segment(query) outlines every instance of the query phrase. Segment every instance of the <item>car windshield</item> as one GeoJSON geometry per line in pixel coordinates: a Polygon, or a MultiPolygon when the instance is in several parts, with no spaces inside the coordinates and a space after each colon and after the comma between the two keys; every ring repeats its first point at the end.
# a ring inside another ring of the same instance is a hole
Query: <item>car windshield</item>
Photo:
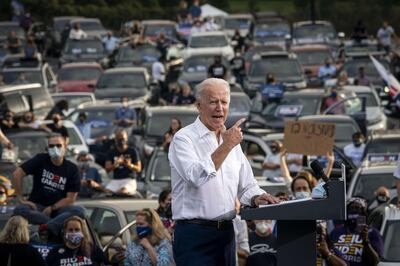
{"type": "Polygon", "coordinates": [[[65,68],[60,70],[58,74],[58,80],[61,81],[73,81],[80,80],[78,81],[85,80],[96,80],[100,77],[101,73],[102,73],[100,69],[92,67],[79,67],[75,68],[65,68]]]}
{"type": "Polygon", "coordinates": [[[5,71],[0,74],[3,76],[5,84],[18,84],[37,83],[44,84],[44,82],[41,71],[35,71],[37,70],[31,71],[14,70],[12,71],[5,71]]]}
{"type": "Polygon", "coordinates": [[[293,33],[293,37],[298,39],[305,38],[313,38],[311,39],[319,38],[323,38],[334,39],[336,36],[336,32],[332,25],[320,25],[316,24],[314,25],[310,25],[302,26],[294,28],[293,33]]]}
{"type": "Polygon", "coordinates": [[[284,96],[284,98],[278,103],[273,102],[270,104],[268,104],[261,114],[264,116],[275,116],[278,106],[299,106],[301,109],[299,116],[308,115],[312,115],[316,114],[319,107],[319,102],[321,101],[321,97],[306,97],[298,95],[294,96],[284,96]]]}
{"type": "Polygon", "coordinates": [[[15,31],[17,36],[20,38],[25,38],[25,34],[24,30],[20,27],[16,25],[0,25],[0,36],[7,36],[9,35],[11,31],[15,31]]]}
{"type": "Polygon", "coordinates": [[[250,19],[240,18],[226,18],[225,21],[225,29],[235,30],[238,29],[249,29],[251,25],[251,21],[250,19]]]}
{"type": "Polygon", "coordinates": [[[296,59],[282,58],[269,58],[265,60],[260,60],[254,61],[252,65],[251,63],[250,74],[248,74],[252,77],[261,77],[265,79],[266,73],[270,73],[274,74],[278,81],[279,80],[290,78],[301,78],[302,74],[301,68],[299,63],[296,59]]]}
{"type": "Polygon", "coordinates": [[[111,73],[103,74],[99,79],[96,88],[100,89],[119,88],[142,88],[146,87],[146,82],[145,77],[143,73],[125,72],[123,73],[111,73]]]}
{"type": "Polygon", "coordinates": [[[54,102],[58,102],[61,100],[66,100],[68,103],[69,108],[75,108],[79,106],[80,104],[89,102],[93,102],[93,100],[91,96],[87,95],[64,95],[60,96],[52,96],[54,102]]]}
{"type": "MultiPolygon", "coordinates": [[[[347,61],[344,65],[343,68],[347,73],[349,77],[355,78],[358,74],[358,70],[360,67],[364,67],[364,70],[365,76],[369,78],[380,79],[380,76],[374,65],[371,60],[367,59],[355,59],[347,61]]],[[[387,69],[389,69],[389,65],[387,61],[383,60],[377,60],[387,69]]]]}
{"type": "Polygon", "coordinates": [[[154,161],[152,166],[151,172],[150,181],[156,181],[154,182],[161,181],[170,181],[171,179],[171,170],[169,162],[167,156],[167,154],[163,152],[158,152],[157,156],[154,161]]]}
{"type": "Polygon", "coordinates": [[[377,100],[372,92],[368,93],[356,93],[357,96],[361,98],[365,98],[366,100],[366,106],[369,107],[377,107],[379,106],[377,100]]]}
{"type": "Polygon", "coordinates": [[[60,32],[64,30],[65,26],[69,23],[70,19],[57,19],[59,20],[55,20],[54,23],[53,27],[56,31],[60,32]]]}
{"type": "MultiPolygon", "coordinates": [[[[213,64],[214,60],[214,56],[204,55],[205,56],[201,56],[191,57],[186,60],[185,59],[184,65],[183,67],[185,72],[197,72],[206,73],[210,65],[213,64]]],[[[224,66],[229,66],[229,64],[226,58],[222,58],[222,62],[224,66]]]]}
{"type": "Polygon", "coordinates": [[[322,50],[320,51],[298,51],[296,52],[298,60],[300,61],[300,64],[305,65],[323,65],[325,61],[326,58],[331,58],[331,56],[328,50],[322,50]]]}
{"type": "Polygon", "coordinates": [[[162,138],[164,134],[169,128],[170,122],[170,120],[173,116],[181,120],[182,126],[183,127],[190,124],[194,122],[197,116],[197,113],[183,113],[171,114],[167,113],[169,114],[159,114],[149,117],[147,122],[145,125],[145,131],[147,136],[151,136],[158,137],[162,138]]]}
{"type": "Polygon", "coordinates": [[[228,42],[225,36],[221,35],[212,35],[210,36],[195,36],[190,39],[190,43],[189,47],[194,48],[198,48],[217,47],[223,47],[228,45],[228,42]]]}
{"type": "MultiPolygon", "coordinates": [[[[400,254],[399,250],[400,244],[400,238],[398,237],[400,234],[400,220],[390,220],[392,221],[388,221],[383,236],[384,243],[383,252],[383,256],[382,260],[384,264],[385,261],[394,262],[400,262],[400,254]]],[[[393,264],[394,265],[398,263],[393,264]]]]}
{"type": "Polygon", "coordinates": [[[104,50],[103,46],[100,40],[68,40],[65,46],[64,50],[66,54],[102,54],[104,50]]]}
{"type": "MultiPolygon", "coordinates": [[[[351,123],[343,122],[335,122],[335,143],[336,141],[351,142],[352,140],[352,135],[359,130],[351,123]]],[[[325,121],[325,122],[329,123],[329,121],[325,121]]]]}
{"type": "Polygon", "coordinates": [[[175,37],[175,26],[173,25],[146,25],[144,30],[145,36],[157,36],[162,32],[168,37],[176,38],[175,37]]]}
{"type": "Polygon", "coordinates": [[[129,46],[121,48],[118,53],[117,60],[119,62],[154,62],[158,60],[158,59],[161,55],[159,51],[153,46],[149,45],[144,45],[140,46],[136,47],[138,48],[133,49],[129,46]]]}
{"type": "Polygon", "coordinates": [[[80,112],[84,112],[87,116],[87,121],[91,126],[91,138],[95,138],[106,135],[107,136],[112,133],[113,129],[113,123],[112,123],[115,118],[115,109],[109,108],[105,109],[99,109],[79,110],[75,112],[68,118],[76,124],[78,121],[80,112]]]}
{"type": "Polygon", "coordinates": [[[257,37],[265,37],[272,36],[270,37],[277,36],[284,36],[290,32],[290,29],[288,24],[284,22],[280,22],[276,21],[278,22],[269,22],[265,24],[259,24],[255,26],[254,32],[254,36],[257,37]]]}
{"type": "Polygon", "coordinates": [[[104,30],[104,29],[100,22],[98,21],[80,21],[79,23],[82,30],[85,31],[91,31],[100,30],[98,31],[104,30]]]}
{"type": "Polygon", "coordinates": [[[47,134],[42,133],[44,134],[38,134],[27,136],[26,134],[25,136],[21,135],[12,135],[8,136],[9,140],[16,146],[16,150],[18,151],[18,158],[24,161],[33,157],[37,154],[39,153],[43,153],[45,150],[47,146],[47,141],[48,137],[47,134]]]}
{"type": "Polygon", "coordinates": [[[359,176],[358,176],[352,196],[360,196],[368,200],[371,199],[375,197],[374,192],[381,186],[388,187],[386,188],[391,188],[395,186],[395,180],[393,177],[393,171],[390,173],[368,174],[363,174],[359,176]]]}
{"type": "Polygon", "coordinates": [[[400,143],[400,138],[391,138],[385,139],[381,138],[383,139],[375,139],[370,142],[369,143],[367,147],[367,152],[370,153],[395,153],[395,154],[399,153],[399,148],[398,144],[400,143]]]}

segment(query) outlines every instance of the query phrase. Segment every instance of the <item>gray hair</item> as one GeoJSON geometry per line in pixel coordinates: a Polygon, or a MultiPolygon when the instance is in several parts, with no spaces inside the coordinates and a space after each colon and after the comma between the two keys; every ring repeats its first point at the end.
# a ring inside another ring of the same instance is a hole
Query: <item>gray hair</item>
{"type": "Polygon", "coordinates": [[[197,101],[200,101],[202,99],[203,95],[203,91],[208,87],[221,86],[225,87],[228,93],[229,98],[230,100],[230,86],[228,82],[226,80],[218,78],[207,78],[199,84],[196,87],[195,97],[197,101]]]}

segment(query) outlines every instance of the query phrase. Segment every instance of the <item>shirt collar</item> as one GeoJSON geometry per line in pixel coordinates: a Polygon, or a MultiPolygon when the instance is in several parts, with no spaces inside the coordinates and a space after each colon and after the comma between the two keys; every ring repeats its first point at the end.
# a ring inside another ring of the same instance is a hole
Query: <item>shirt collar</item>
{"type": "Polygon", "coordinates": [[[201,137],[202,137],[210,133],[211,132],[203,123],[200,119],[200,117],[198,116],[194,123],[197,130],[198,135],[201,137]]]}

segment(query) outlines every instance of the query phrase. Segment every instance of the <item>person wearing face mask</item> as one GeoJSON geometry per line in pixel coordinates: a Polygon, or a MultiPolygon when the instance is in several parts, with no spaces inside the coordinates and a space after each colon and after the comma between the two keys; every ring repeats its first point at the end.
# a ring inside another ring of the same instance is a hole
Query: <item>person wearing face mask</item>
{"type": "Polygon", "coordinates": [[[128,245],[125,255],[125,266],[134,266],[157,265],[174,265],[173,262],[171,242],[171,238],[165,229],[158,215],[154,210],[148,209],[144,209],[136,212],[136,234],[133,239],[128,245]]]}
{"type": "Polygon", "coordinates": [[[115,147],[108,152],[107,157],[105,164],[105,168],[108,173],[113,172],[113,179],[107,184],[106,189],[107,189],[115,193],[126,195],[133,195],[136,193],[136,189],[137,185],[136,180],[137,174],[140,173],[142,168],[140,159],[138,153],[135,148],[128,145],[128,132],[124,129],[117,129],[115,136],[115,147]]]}
{"type": "Polygon", "coordinates": [[[13,129],[17,129],[19,125],[14,122],[14,114],[12,111],[8,110],[4,112],[3,117],[1,120],[0,127],[1,125],[1,130],[5,133],[13,129]]]}
{"type": "Polygon", "coordinates": [[[291,190],[293,195],[295,199],[302,199],[311,198],[312,185],[309,179],[303,175],[297,175],[293,180],[291,184],[291,190]]]}
{"type": "Polygon", "coordinates": [[[324,82],[329,79],[334,78],[336,75],[336,67],[330,64],[332,63],[330,58],[326,58],[325,61],[325,65],[320,67],[318,73],[318,78],[322,80],[324,82]]]}
{"type": "Polygon", "coordinates": [[[77,195],[80,190],[80,177],[78,167],[70,161],[65,159],[65,154],[66,146],[64,138],[60,135],[52,135],[48,140],[48,153],[40,153],[25,162],[13,172],[13,186],[18,200],[20,204],[14,209],[14,215],[20,215],[27,219],[29,223],[39,225],[39,232],[49,232],[58,237],[63,225],[64,220],[74,214],[84,218],[84,211],[82,207],[74,205],[77,195]],[[25,199],[22,193],[23,189],[23,178],[28,175],[33,175],[33,185],[29,199],[25,199]]]}
{"type": "Polygon", "coordinates": [[[159,205],[159,206],[156,210],[162,222],[166,229],[172,229],[173,225],[172,215],[171,204],[171,189],[164,189],[160,194],[158,199],[159,205]]]}
{"type": "Polygon", "coordinates": [[[214,63],[208,67],[208,77],[211,78],[217,78],[224,79],[226,78],[227,68],[223,65],[222,61],[222,57],[219,55],[218,55],[214,57],[214,63]]]}
{"type": "Polygon", "coordinates": [[[129,99],[127,96],[123,96],[122,98],[121,96],[121,102],[122,106],[118,107],[115,111],[115,117],[114,124],[121,127],[129,127],[135,125],[137,120],[137,115],[135,110],[129,106],[129,99]]]}
{"type": "Polygon", "coordinates": [[[346,261],[349,266],[378,265],[383,254],[383,239],[379,231],[372,227],[370,227],[366,224],[367,216],[367,208],[366,201],[363,199],[355,197],[348,200],[347,205],[347,218],[342,226],[337,227],[333,229],[330,235],[330,238],[334,245],[342,254],[342,258],[346,261]]]}
{"type": "MultiPolygon", "coordinates": [[[[243,80],[246,74],[245,71],[245,61],[243,56],[242,55],[242,48],[236,46],[235,49],[235,54],[233,58],[231,59],[230,63],[233,75],[235,76],[236,82],[240,84],[243,88],[243,80]]],[[[231,38],[233,39],[235,36],[231,38]]]]}
{"type": "Polygon", "coordinates": [[[67,146],[69,143],[69,136],[68,131],[64,125],[63,126],[62,118],[59,114],[55,113],[52,117],[53,123],[46,126],[54,133],[59,134],[65,139],[65,142],[67,146]]]}
{"type": "Polygon", "coordinates": [[[90,156],[85,150],[79,153],[77,160],[77,164],[80,172],[81,178],[81,190],[79,193],[79,197],[90,197],[97,192],[102,191],[102,180],[98,170],[90,165],[90,163],[92,160],[90,156]]]}
{"type": "Polygon", "coordinates": [[[35,129],[42,128],[46,127],[44,125],[42,126],[40,121],[38,120],[36,120],[35,116],[32,111],[27,111],[23,116],[21,120],[19,121],[18,126],[21,128],[31,128],[35,129]]]}
{"type": "Polygon", "coordinates": [[[101,249],[93,244],[90,238],[88,229],[85,220],[77,216],[73,216],[65,220],[63,230],[63,235],[64,243],[62,247],[53,248],[46,257],[46,261],[47,265],[55,266],[74,265],[97,266],[109,264],[107,257],[101,249]]]}
{"type": "Polygon", "coordinates": [[[264,176],[270,178],[278,177],[281,176],[280,163],[280,151],[282,148],[282,143],[279,141],[274,141],[270,146],[271,154],[268,154],[265,159],[262,165],[263,170],[264,168],[263,175],[264,176]]]}
{"type": "Polygon", "coordinates": [[[351,159],[354,164],[354,165],[359,166],[361,163],[365,151],[366,145],[364,142],[364,137],[362,133],[360,132],[355,132],[352,137],[353,143],[347,144],[344,148],[344,153],[347,157],[351,159]]]}
{"type": "Polygon", "coordinates": [[[246,266],[272,266],[277,264],[277,242],[276,238],[272,233],[274,225],[272,220],[255,220],[255,231],[250,233],[249,234],[249,239],[250,253],[247,259],[246,266]]]}
{"type": "MultiPolygon", "coordinates": [[[[340,101],[340,97],[338,95],[336,88],[331,88],[330,93],[324,100],[321,108],[321,112],[325,111],[327,109],[331,106],[335,104],[340,101]]],[[[341,105],[330,112],[329,114],[344,114],[345,110],[344,109],[344,105],[341,105]]]]}
{"type": "Polygon", "coordinates": [[[91,138],[91,124],[87,122],[87,116],[85,112],[80,112],[78,116],[78,121],[76,124],[84,139],[87,140],[91,138]]]}
{"type": "Polygon", "coordinates": [[[384,186],[380,186],[375,192],[375,200],[371,202],[371,203],[368,207],[368,214],[369,212],[367,223],[368,225],[377,229],[378,230],[380,230],[385,212],[385,208],[389,206],[390,204],[390,195],[389,190],[384,186]]]}

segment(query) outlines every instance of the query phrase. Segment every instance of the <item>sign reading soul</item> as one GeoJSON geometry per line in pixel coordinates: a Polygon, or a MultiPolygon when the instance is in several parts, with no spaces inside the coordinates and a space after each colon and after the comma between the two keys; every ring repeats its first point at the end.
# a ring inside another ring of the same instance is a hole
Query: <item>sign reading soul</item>
{"type": "Polygon", "coordinates": [[[286,121],[284,129],[284,146],[290,154],[291,153],[301,154],[308,155],[326,155],[327,152],[333,150],[334,139],[335,133],[335,125],[328,123],[321,123],[304,120],[302,121],[286,121]]]}

